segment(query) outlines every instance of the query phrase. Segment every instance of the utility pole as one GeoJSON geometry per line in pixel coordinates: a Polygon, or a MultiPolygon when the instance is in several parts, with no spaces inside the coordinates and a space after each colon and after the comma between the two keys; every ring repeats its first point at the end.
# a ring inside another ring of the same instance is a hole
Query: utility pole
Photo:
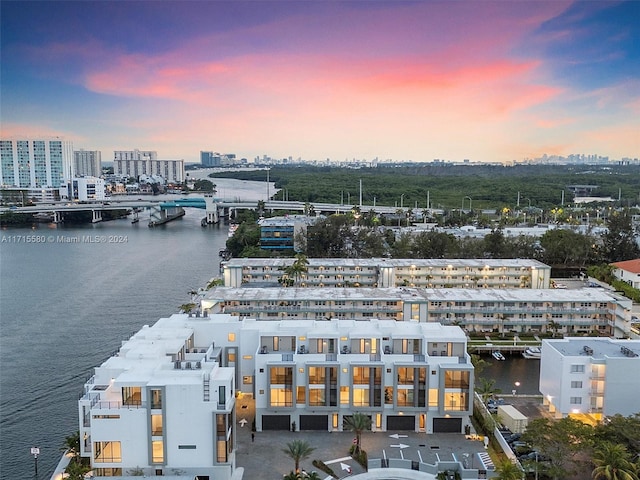
{"type": "Polygon", "coordinates": [[[359,188],[360,192],[359,199],[359,206],[362,207],[362,179],[360,179],[359,182],[359,188]]]}

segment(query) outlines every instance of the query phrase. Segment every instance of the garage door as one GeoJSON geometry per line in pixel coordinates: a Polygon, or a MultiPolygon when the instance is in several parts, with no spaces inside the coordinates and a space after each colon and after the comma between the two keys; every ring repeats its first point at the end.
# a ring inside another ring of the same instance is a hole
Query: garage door
{"type": "Polygon", "coordinates": [[[328,415],[300,415],[300,430],[313,430],[328,431],[328,415]]]}
{"type": "Polygon", "coordinates": [[[415,431],[415,416],[387,416],[387,431],[398,430],[402,430],[415,431]]]}
{"type": "Polygon", "coordinates": [[[433,429],[434,433],[462,433],[462,418],[434,418],[433,423],[433,429]]]}
{"type": "Polygon", "coordinates": [[[290,415],[262,415],[262,430],[290,430],[291,426],[290,419],[290,415]]]}

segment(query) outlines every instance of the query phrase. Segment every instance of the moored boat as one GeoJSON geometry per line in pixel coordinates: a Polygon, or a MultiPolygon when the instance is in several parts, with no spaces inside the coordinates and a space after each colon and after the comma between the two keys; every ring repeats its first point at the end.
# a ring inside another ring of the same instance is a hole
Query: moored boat
{"type": "Polygon", "coordinates": [[[499,351],[495,351],[491,353],[495,360],[503,361],[506,360],[503,354],[499,351]]]}
{"type": "Polygon", "coordinates": [[[540,347],[528,347],[522,354],[524,358],[529,359],[540,359],[541,357],[541,351],[540,347]]]}

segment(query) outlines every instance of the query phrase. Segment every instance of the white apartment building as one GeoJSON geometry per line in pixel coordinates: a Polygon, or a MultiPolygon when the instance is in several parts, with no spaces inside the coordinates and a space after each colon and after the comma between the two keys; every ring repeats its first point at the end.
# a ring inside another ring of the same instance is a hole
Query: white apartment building
{"type": "Polygon", "coordinates": [[[593,332],[605,335],[624,336],[630,331],[632,301],[624,297],[598,288],[588,288],[576,290],[546,289],[542,290],[522,289],[472,289],[456,288],[426,289],[405,287],[387,288],[280,288],[276,287],[246,288],[215,287],[207,292],[201,302],[201,309],[210,313],[223,313],[260,320],[317,320],[337,318],[341,320],[366,321],[376,318],[398,321],[409,321],[457,325],[470,332],[486,332],[543,333],[552,331],[564,334],[587,334],[593,332]]]}
{"type": "Polygon", "coordinates": [[[640,376],[635,373],[640,369],[640,340],[582,337],[543,340],[539,388],[544,397],[545,403],[557,417],[573,416],[588,421],[601,421],[603,417],[619,414],[627,416],[640,412],[640,376]]]}
{"type": "MultiPolygon", "coordinates": [[[[309,258],[306,273],[298,279],[296,286],[311,287],[396,287],[401,286],[431,288],[510,288],[543,289],[550,288],[551,267],[535,260],[523,259],[391,259],[381,258],[359,259],[309,258]]],[[[291,258],[244,258],[229,260],[222,263],[223,276],[226,287],[235,287],[255,283],[279,285],[277,281],[284,273],[284,269],[296,260],[291,258]]]]}
{"type": "Polygon", "coordinates": [[[82,149],[74,151],[74,163],[75,175],[80,176],[85,176],[100,177],[102,173],[101,151],[95,151],[82,149]]]}
{"type": "Polygon", "coordinates": [[[230,480],[235,469],[235,391],[234,369],[221,366],[222,350],[214,345],[215,332],[210,327],[191,325],[179,316],[170,322],[161,322],[151,327],[145,326],[122,345],[117,353],[95,369],[95,374],[85,383],[83,394],[78,402],[81,455],[90,458],[95,477],[126,476],[139,469],[147,476],[160,475],[175,475],[179,471],[188,478],[202,480],[230,480]]]}
{"type": "Polygon", "coordinates": [[[176,314],[143,328],[122,344],[120,350],[96,369],[94,374],[85,384],[78,406],[81,455],[90,458],[95,477],[124,476],[140,469],[146,476],[180,474],[200,480],[231,480],[236,462],[235,428],[236,422],[235,389],[254,397],[256,430],[289,430],[294,422],[296,430],[343,431],[345,418],[357,412],[371,415],[373,431],[395,430],[463,433],[472,413],[474,381],[472,364],[466,350],[466,337],[459,327],[374,320],[367,322],[322,321],[312,322],[262,322],[250,319],[240,320],[229,315],[199,316],[176,314]]]}
{"type": "Polygon", "coordinates": [[[150,175],[160,176],[164,179],[166,183],[183,183],[185,178],[184,160],[158,160],[156,151],[141,151],[136,149],[131,151],[114,151],[114,174],[127,176],[137,178],[141,175],[152,176],[150,175]]]}
{"type": "Polygon", "coordinates": [[[104,180],[96,177],[77,177],[72,179],[60,188],[60,198],[78,201],[104,201],[106,189],[104,180]]]}
{"type": "Polygon", "coordinates": [[[57,138],[47,139],[36,139],[21,138],[17,139],[0,139],[0,183],[3,187],[23,189],[27,188],[44,190],[51,189],[58,190],[62,184],[74,177],[73,158],[73,147],[72,142],[57,138]]]}
{"type": "Polygon", "coordinates": [[[473,367],[466,349],[466,337],[460,328],[436,324],[400,323],[394,321],[373,319],[367,322],[342,321],[334,319],[330,321],[294,322],[287,321],[271,322],[244,320],[240,331],[241,343],[240,389],[254,394],[256,410],[256,426],[258,430],[288,430],[293,423],[296,430],[343,431],[344,419],[357,412],[370,415],[374,431],[396,430],[463,433],[473,409],[473,367]]]}

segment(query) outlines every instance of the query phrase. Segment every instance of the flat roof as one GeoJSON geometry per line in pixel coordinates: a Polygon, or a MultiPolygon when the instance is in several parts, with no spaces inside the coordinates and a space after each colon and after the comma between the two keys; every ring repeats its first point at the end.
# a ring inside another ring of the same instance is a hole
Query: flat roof
{"type": "MultiPolygon", "coordinates": [[[[507,267],[539,268],[550,269],[548,265],[533,259],[394,259],[380,258],[358,259],[336,258],[307,258],[309,267],[324,266],[351,266],[374,267],[407,267],[413,265],[417,267],[439,267],[446,266],[480,268],[486,266],[490,268],[507,267]]],[[[276,268],[292,264],[296,258],[233,258],[222,263],[230,267],[262,267],[267,266],[276,268]]]]}
{"type": "Polygon", "coordinates": [[[336,301],[376,300],[385,301],[408,301],[416,303],[432,301],[463,301],[524,302],[607,302],[616,301],[617,297],[603,288],[559,289],[506,289],[434,288],[430,289],[410,287],[394,287],[384,288],[362,287],[355,288],[345,287],[330,288],[314,287],[274,287],[270,288],[232,287],[216,287],[206,292],[205,300],[270,301],[278,302],[317,301],[329,300],[336,301]]]}
{"type": "Polygon", "coordinates": [[[629,349],[633,353],[640,354],[640,340],[613,339],[609,338],[581,337],[569,337],[562,339],[547,339],[542,341],[547,344],[565,356],[580,356],[589,357],[597,359],[612,358],[639,358],[629,354],[624,354],[623,348],[629,349]]]}

